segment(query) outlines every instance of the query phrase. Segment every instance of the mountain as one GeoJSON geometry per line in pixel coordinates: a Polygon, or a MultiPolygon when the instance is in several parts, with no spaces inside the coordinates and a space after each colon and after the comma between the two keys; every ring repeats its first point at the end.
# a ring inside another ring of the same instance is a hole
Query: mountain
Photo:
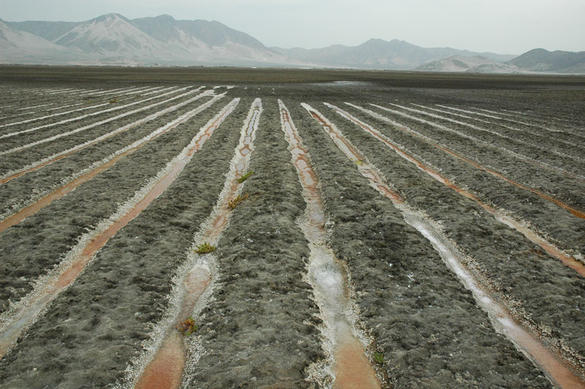
{"type": "Polygon", "coordinates": [[[525,70],[543,72],[570,73],[585,73],[585,51],[579,52],[555,51],[551,52],[544,49],[534,49],[523,54],[509,61],[509,63],[525,70]]]}
{"type": "Polygon", "coordinates": [[[166,47],[172,48],[175,53],[182,53],[179,56],[175,55],[174,62],[187,64],[195,61],[204,64],[264,64],[283,65],[288,63],[288,59],[277,53],[267,48],[259,41],[247,34],[230,28],[216,21],[192,20],[176,20],[167,14],[162,16],[136,19],[132,20],[133,24],[143,32],[159,41],[164,43],[166,47]]]}
{"type": "Polygon", "coordinates": [[[81,23],[77,22],[62,22],[40,21],[25,21],[23,22],[6,22],[9,26],[17,30],[28,32],[43,38],[47,40],[52,41],[56,39],[69,31],[74,27],[81,23]]]}
{"type": "Polygon", "coordinates": [[[497,62],[482,56],[474,56],[470,57],[458,56],[452,56],[450,57],[430,62],[429,62],[418,67],[415,70],[437,72],[459,72],[482,73],[516,73],[520,72],[520,69],[513,65],[497,62]]]}
{"type": "Polygon", "coordinates": [[[11,50],[2,50],[0,57],[2,63],[88,64],[147,65],[223,65],[246,66],[270,66],[301,65],[267,48],[260,42],[247,34],[232,29],[218,22],[176,20],[168,15],[130,20],[119,14],[112,13],[82,22],[9,22],[3,24],[3,28],[12,40],[4,45],[11,50]]]}
{"type": "Polygon", "coordinates": [[[49,63],[56,57],[60,58],[60,63],[70,63],[74,61],[77,53],[55,44],[41,37],[37,36],[25,31],[20,31],[13,28],[5,22],[0,19],[0,63],[42,64],[49,63]]]}
{"type": "Polygon", "coordinates": [[[172,54],[162,42],[157,41],[140,30],[124,17],[118,14],[108,14],[77,25],[54,41],[57,44],[64,47],[77,49],[91,58],[98,58],[103,62],[126,63],[148,63],[158,57],[172,54]]]}
{"type": "Polygon", "coordinates": [[[558,51],[550,52],[543,49],[532,50],[518,57],[491,53],[481,53],[445,47],[441,48],[425,48],[400,40],[371,39],[358,46],[336,45],[314,49],[295,48],[291,49],[269,48],[253,37],[215,21],[193,20],[177,20],[168,15],[140,18],[131,20],[119,14],[111,13],[83,22],[60,22],[38,21],[8,22],[0,20],[0,63],[46,64],[174,66],[256,66],[379,69],[502,73],[530,72],[585,73],[585,52],[574,53],[558,51]]]}
{"type": "Polygon", "coordinates": [[[360,45],[354,46],[337,45],[316,49],[303,49],[299,48],[289,49],[274,48],[275,51],[294,59],[312,64],[333,67],[367,68],[378,69],[413,69],[428,62],[456,55],[461,56],[469,56],[482,55],[500,63],[511,59],[515,56],[502,55],[491,53],[478,53],[450,48],[424,48],[399,40],[386,41],[379,39],[372,39],[360,45]]]}

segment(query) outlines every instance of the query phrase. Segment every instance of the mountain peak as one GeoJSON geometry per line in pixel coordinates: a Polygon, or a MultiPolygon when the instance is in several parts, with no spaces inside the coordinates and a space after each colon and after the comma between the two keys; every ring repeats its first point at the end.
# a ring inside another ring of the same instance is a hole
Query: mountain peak
{"type": "Polygon", "coordinates": [[[110,14],[106,14],[102,15],[90,20],[92,22],[113,22],[118,20],[122,20],[128,23],[128,19],[122,15],[117,13],[108,13],[110,14]]]}

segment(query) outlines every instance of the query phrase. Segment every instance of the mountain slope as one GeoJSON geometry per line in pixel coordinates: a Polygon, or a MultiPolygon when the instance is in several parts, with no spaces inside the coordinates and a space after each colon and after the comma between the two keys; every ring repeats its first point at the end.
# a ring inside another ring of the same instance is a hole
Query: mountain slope
{"type": "Polygon", "coordinates": [[[69,63],[75,59],[77,52],[68,50],[49,41],[40,37],[24,31],[20,31],[13,28],[8,24],[0,20],[0,63],[13,63],[38,64],[49,63],[54,58],[58,57],[61,63],[69,63]]]}
{"type": "Polygon", "coordinates": [[[78,22],[62,22],[40,21],[25,21],[23,22],[6,22],[9,26],[17,30],[28,32],[35,35],[50,41],[53,41],[68,32],[80,23],[78,22]]]}
{"type": "Polygon", "coordinates": [[[212,22],[200,20],[189,21],[185,20],[176,20],[167,14],[155,17],[135,19],[131,22],[141,31],[160,42],[164,43],[165,47],[172,48],[174,53],[182,53],[174,59],[180,63],[195,62],[205,64],[233,64],[240,65],[269,64],[282,65],[287,63],[287,59],[281,55],[268,49],[260,42],[247,34],[232,29],[218,22],[212,22]]]}
{"type": "Polygon", "coordinates": [[[77,25],[71,30],[55,40],[56,44],[66,47],[78,49],[90,57],[101,58],[101,60],[130,63],[148,63],[160,57],[167,56],[172,54],[162,43],[145,34],[124,17],[118,14],[108,14],[77,25]]]}
{"type": "Polygon", "coordinates": [[[508,62],[525,70],[566,73],[585,73],[585,51],[577,52],[555,51],[551,52],[544,49],[534,49],[523,54],[508,62]]]}
{"type": "Polygon", "coordinates": [[[420,66],[415,70],[437,72],[460,72],[483,73],[517,73],[520,71],[517,67],[513,65],[496,62],[484,57],[480,56],[467,57],[461,56],[452,56],[450,57],[430,62],[420,66]]]}

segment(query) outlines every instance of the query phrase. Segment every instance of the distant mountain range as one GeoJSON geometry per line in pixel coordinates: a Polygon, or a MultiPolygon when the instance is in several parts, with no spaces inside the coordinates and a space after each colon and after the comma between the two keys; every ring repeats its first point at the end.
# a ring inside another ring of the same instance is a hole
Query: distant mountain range
{"type": "Polygon", "coordinates": [[[335,45],[323,48],[314,49],[266,47],[258,40],[247,34],[230,28],[220,23],[201,20],[177,20],[168,15],[130,20],[119,14],[108,14],[83,22],[56,22],[40,21],[8,22],[0,20],[0,63],[33,64],[57,64],[151,66],[191,66],[196,65],[211,66],[220,65],[243,66],[314,67],[440,71],[459,72],[542,72],[585,73],[585,52],[575,53],[535,49],[518,57],[493,53],[481,53],[450,48],[423,48],[404,41],[372,39],[358,46],[335,45]]]}
{"type": "Polygon", "coordinates": [[[455,55],[464,57],[481,55],[496,61],[506,61],[516,57],[512,55],[503,55],[492,53],[480,53],[450,48],[423,48],[404,41],[397,40],[387,41],[379,39],[372,39],[358,46],[353,46],[336,45],[318,49],[304,49],[300,48],[288,49],[273,48],[273,50],[281,54],[304,62],[327,66],[378,69],[413,69],[425,63],[455,55]]]}

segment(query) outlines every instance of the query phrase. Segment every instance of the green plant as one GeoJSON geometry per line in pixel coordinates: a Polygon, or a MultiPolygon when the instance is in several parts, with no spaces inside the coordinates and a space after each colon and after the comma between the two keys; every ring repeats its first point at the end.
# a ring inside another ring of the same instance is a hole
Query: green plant
{"type": "Polygon", "coordinates": [[[205,242],[197,246],[197,248],[193,251],[198,254],[205,254],[210,253],[216,250],[216,247],[206,242],[205,242]]]}
{"type": "Polygon", "coordinates": [[[188,336],[195,332],[198,328],[193,318],[191,317],[190,317],[185,320],[177,325],[177,327],[178,331],[182,333],[184,336],[188,336]]]}
{"type": "Polygon", "coordinates": [[[249,196],[247,193],[243,195],[239,195],[235,198],[229,201],[228,202],[228,206],[231,210],[235,209],[238,205],[249,197],[249,196]]]}
{"type": "Polygon", "coordinates": [[[376,351],[375,353],[374,351],[373,357],[374,361],[378,364],[383,364],[384,362],[384,355],[382,352],[376,351]]]}
{"type": "Polygon", "coordinates": [[[238,179],[238,183],[240,183],[240,184],[247,180],[250,176],[254,174],[254,172],[252,171],[250,171],[248,172],[239,178],[238,179]]]}
{"type": "Polygon", "coordinates": [[[119,99],[118,101],[118,98],[113,98],[109,100],[109,103],[112,104],[118,103],[119,99]]]}

